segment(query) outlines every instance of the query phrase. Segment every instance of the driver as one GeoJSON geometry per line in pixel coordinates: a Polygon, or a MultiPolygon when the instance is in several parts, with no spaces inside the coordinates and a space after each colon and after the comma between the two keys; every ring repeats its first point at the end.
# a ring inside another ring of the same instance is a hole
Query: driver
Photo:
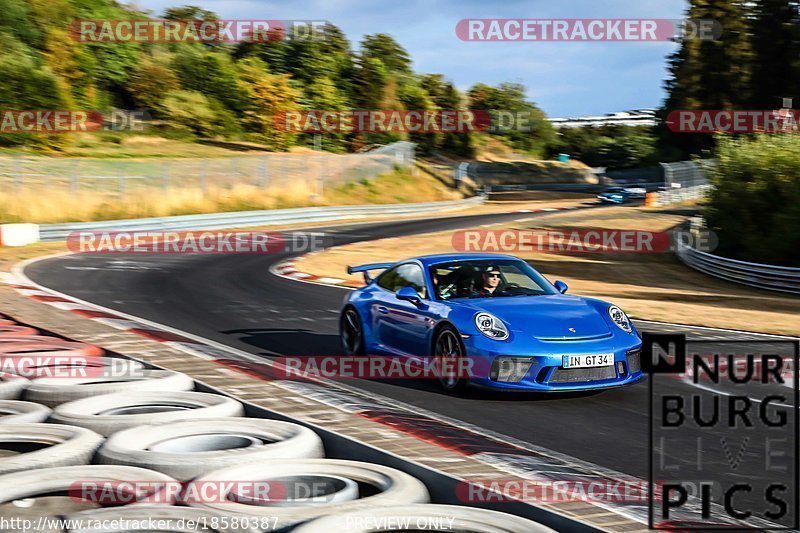
{"type": "Polygon", "coordinates": [[[497,290],[501,282],[501,273],[499,267],[492,265],[485,268],[482,273],[482,287],[475,289],[479,296],[484,297],[493,296],[497,290]]]}

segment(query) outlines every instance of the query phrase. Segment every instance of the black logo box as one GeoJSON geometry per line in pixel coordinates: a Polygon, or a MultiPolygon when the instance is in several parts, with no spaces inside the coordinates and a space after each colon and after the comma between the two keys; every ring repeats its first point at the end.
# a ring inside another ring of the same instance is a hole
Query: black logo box
{"type": "MultiPolygon", "coordinates": [[[[761,528],[749,528],[750,530],[771,531],[789,531],[800,530],[800,504],[798,500],[800,492],[800,452],[798,448],[800,444],[800,340],[791,338],[771,340],[752,339],[742,340],[731,339],[713,340],[694,339],[687,341],[685,334],[665,334],[644,332],[642,336],[643,342],[641,360],[642,368],[648,375],[649,422],[648,439],[648,485],[648,528],[655,529],[655,512],[654,503],[655,486],[653,456],[654,416],[653,408],[654,396],[654,376],[660,374],[681,374],[685,372],[688,359],[687,344],[702,345],[725,344],[723,345],[752,344],[766,345],[770,343],[793,346],[793,393],[794,398],[793,421],[794,434],[793,483],[794,525],[767,529],[761,528]],[[674,360],[666,361],[661,359],[654,361],[654,348],[657,344],[666,353],[670,353],[670,345],[675,345],[674,360]]],[[[694,527],[689,524],[680,524],[672,528],[657,528],[664,531],[676,530],[685,531],[743,531],[742,526],[716,526],[694,527]]]]}

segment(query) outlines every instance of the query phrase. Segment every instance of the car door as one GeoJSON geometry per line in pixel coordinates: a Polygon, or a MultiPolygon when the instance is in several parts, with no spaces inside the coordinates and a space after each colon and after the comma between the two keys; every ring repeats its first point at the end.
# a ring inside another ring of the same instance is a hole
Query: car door
{"type": "Polygon", "coordinates": [[[415,263],[404,263],[382,274],[377,284],[384,289],[375,301],[374,313],[379,341],[388,352],[400,355],[428,355],[429,350],[428,341],[429,332],[435,322],[428,305],[425,301],[429,298],[428,291],[421,266],[415,263]],[[423,309],[410,302],[398,299],[395,294],[401,287],[412,286],[423,299],[423,309]]]}

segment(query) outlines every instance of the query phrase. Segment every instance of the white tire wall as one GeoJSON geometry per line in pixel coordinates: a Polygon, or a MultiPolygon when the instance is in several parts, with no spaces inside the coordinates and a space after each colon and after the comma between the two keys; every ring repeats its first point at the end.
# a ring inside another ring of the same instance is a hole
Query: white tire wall
{"type": "Polygon", "coordinates": [[[297,424],[268,419],[246,418],[213,418],[195,421],[191,420],[133,427],[111,435],[98,452],[96,462],[104,464],[118,464],[151,468],[181,480],[188,480],[215,470],[244,463],[273,459],[294,459],[319,458],[324,456],[323,444],[319,436],[310,429],[297,424]]]}
{"type": "Polygon", "coordinates": [[[415,478],[401,471],[380,465],[355,461],[328,459],[308,459],[304,460],[272,460],[221,469],[202,476],[194,481],[199,484],[236,480],[240,482],[265,481],[296,476],[332,477],[345,478],[371,487],[375,493],[355,500],[301,506],[293,505],[252,505],[228,500],[221,503],[213,503],[190,501],[185,504],[224,513],[226,512],[251,516],[269,516],[277,518],[279,527],[285,527],[331,513],[354,511],[364,511],[380,506],[425,503],[429,502],[429,494],[424,484],[415,478]]]}
{"type": "Polygon", "coordinates": [[[107,436],[120,430],[141,425],[182,420],[194,420],[245,415],[243,405],[234,399],[221,395],[196,392],[123,392],[86,398],[62,404],[55,408],[51,420],[55,422],[88,428],[102,435],[107,436]],[[129,414],[122,414],[119,410],[126,410],[129,414]],[[177,408],[177,410],[158,410],[165,408],[170,409],[177,408]],[[139,414],[130,414],[139,410],[139,414]]]}
{"type": "Polygon", "coordinates": [[[23,377],[7,372],[0,372],[0,400],[5,399],[17,399],[21,396],[23,391],[29,384],[29,380],[23,377]]]}
{"type": "Polygon", "coordinates": [[[12,473],[0,476],[0,506],[16,500],[35,498],[52,493],[71,492],[76,499],[80,493],[79,483],[134,483],[147,484],[149,488],[158,485],[158,490],[128,504],[138,506],[153,505],[157,502],[164,502],[168,505],[174,504],[175,487],[178,482],[169,476],[149,470],[135,467],[99,465],[83,465],[51,468],[12,473]]]}
{"type": "Polygon", "coordinates": [[[44,423],[50,415],[52,410],[46,406],[33,402],[13,400],[0,400],[0,425],[10,424],[31,423],[44,423]]]}
{"type": "Polygon", "coordinates": [[[90,397],[119,392],[158,391],[191,391],[194,387],[193,379],[182,373],[162,370],[137,369],[128,376],[121,376],[74,378],[39,378],[32,380],[24,392],[24,398],[29,401],[40,403],[52,407],[68,402],[90,397]]]}
{"type": "MultiPolygon", "coordinates": [[[[30,423],[32,424],[0,424],[0,441],[4,449],[19,449],[22,453],[14,453],[0,457],[0,474],[26,471],[32,477],[41,476],[38,471],[46,468],[73,465],[84,465],[88,463],[103,440],[101,436],[90,430],[78,427],[54,424],[30,423]],[[47,445],[31,451],[23,451],[32,444],[40,445],[43,443],[47,445]]],[[[0,480],[0,493],[4,485],[0,480]]]]}

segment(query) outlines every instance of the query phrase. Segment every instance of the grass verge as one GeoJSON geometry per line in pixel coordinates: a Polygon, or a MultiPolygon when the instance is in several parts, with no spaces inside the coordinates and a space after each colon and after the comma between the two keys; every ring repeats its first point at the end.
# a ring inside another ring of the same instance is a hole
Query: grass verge
{"type": "Polygon", "coordinates": [[[54,190],[0,191],[0,222],[23,222],[44,223],[107,220],[205,213],[285,208],[306,206],[376,204],[435,201],[457,199],[463,197],[427,173],[396,170],[372,179],[335,186],[319,190],[316,184],[308,180],[292,180],[262,188],[252,185],[193,187],[176,187],[165,190],[158,188],[141,188],[120,192],[54,190]]]}

